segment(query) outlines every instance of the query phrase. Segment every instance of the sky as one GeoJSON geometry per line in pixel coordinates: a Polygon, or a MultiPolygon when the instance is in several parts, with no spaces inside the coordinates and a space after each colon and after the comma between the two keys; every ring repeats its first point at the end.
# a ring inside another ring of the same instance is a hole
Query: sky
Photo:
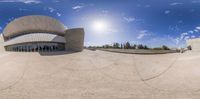
{"type": "Polygon", "coordinates": [[[145,44],[151,47],[155,47],[165,45],[172,47],[182,47],[186,46],[186,40],[200,37],[200,0],[0,0],[0,33],[3,33],[3,30],[7,24],[17,18],[28,15],[42,15],[49,16],[55,18],[64,24],[66,28],[76,28],[83,27],[85,31],[85,46],[98,46],[106,44],[111,44],[115,42],[124,43],[128,41],[133,44],[145,44]]]}

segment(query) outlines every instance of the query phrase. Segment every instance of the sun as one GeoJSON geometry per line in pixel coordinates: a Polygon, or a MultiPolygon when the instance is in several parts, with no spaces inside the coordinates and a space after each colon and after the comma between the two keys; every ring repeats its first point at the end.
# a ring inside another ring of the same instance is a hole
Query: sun
{"type": "Polygon", "coordinates": [[[108,23],[105,21],[101,20],[98,20],[94,21],[92,25],[94,31],[95,30],[97,32],[102,32],[107,30],[108,28],[108,23]]]}

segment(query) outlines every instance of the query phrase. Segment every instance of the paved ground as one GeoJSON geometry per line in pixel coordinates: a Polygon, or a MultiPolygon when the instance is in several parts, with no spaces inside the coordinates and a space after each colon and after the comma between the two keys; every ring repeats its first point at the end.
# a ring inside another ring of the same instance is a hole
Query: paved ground
{"type": "Polygon", "coordinates": [[[0,57],[0,99],[200,99],[200,60],[200,53],[196,52],[189,52],[182,54],[177,53],[173,54],[151,55],[144,55],[124,54],[100,51],[94,51],[84,50],[83,52],[60,55],[55,55],[51,56],[37,53],[17,53],[1,52],[0,57]]]}

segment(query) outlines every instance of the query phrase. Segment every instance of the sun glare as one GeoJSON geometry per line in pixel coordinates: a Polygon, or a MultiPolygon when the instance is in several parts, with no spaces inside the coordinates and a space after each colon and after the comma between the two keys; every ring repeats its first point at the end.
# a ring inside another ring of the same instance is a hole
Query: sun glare
{"type": "Polygon", "coordinates": [[[105,21],[99,20],[98,21],[94,21],[92,25],[94,30],[98,32],[102,32],[107,30],[108,26],[108,25],[105,21]]]}

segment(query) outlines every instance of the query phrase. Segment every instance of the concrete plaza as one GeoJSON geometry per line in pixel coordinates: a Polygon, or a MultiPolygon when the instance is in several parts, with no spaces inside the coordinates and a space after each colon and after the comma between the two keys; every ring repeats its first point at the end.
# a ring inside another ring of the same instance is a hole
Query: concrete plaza
{"type": "Polygon", "coordinates": [[[181,54],[177,53],[169,54],[147,55],[124,54],[120,53],[107,52],[98,50],[96,51],[84,50],[83,52],[75,53],[66,53],[62,55],[51,55],[35,53],[4,52],[2,50],[0,53],[0,99],[200,99],[200,64],[200,52],[188,52],[181,54]]]}

